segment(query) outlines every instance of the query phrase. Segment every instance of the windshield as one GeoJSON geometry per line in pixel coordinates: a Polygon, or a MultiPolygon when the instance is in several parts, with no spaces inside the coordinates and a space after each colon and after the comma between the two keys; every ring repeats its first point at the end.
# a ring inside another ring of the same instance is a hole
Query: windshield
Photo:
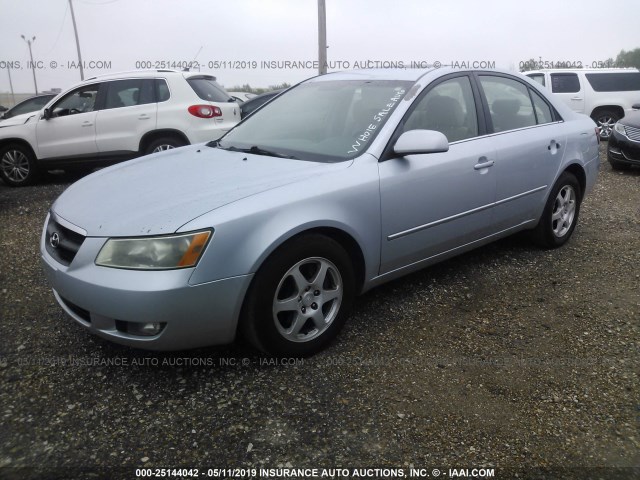
{"type": "Polygon", "coordinates": [[[40,110],[45,105],[55,96],[51,95],[49,96],[42,96],[33,98],[26,100],[4,113],[4,118],[11,118],[11,117],[40,110]]]}
{"type": "Polygon", "coordinates": [[[322,162],[336,162],[354,158],[366,150],[413,83],[408,81],[337,80],[304,83],[280,95],[231,131],[217,143],[220,148],[245,151],[322,162]]]}

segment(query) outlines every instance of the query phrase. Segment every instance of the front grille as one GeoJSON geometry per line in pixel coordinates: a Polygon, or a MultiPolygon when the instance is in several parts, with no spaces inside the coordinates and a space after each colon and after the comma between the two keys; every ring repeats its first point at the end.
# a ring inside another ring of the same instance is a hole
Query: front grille
{"type": "Polygon", "coordinates": [[[47,225],[45,242],[45,246],[48,253],[59,262],[66,266],[70,265],[85,239],[83,235],[73,231],[61,225],[55,221],[52,215],[47,225]]]}
{"type": "Polygon", "coordinates": [[[628,137],[632,140],[640,142],[640,128],[633,127],[625,125],[625,129],[627,136],[628,137]]]}

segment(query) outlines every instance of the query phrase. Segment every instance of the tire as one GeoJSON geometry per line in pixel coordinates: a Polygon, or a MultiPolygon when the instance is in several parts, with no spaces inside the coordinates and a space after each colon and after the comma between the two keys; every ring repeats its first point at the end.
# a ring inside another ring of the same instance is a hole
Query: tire
{"type": "Polygon", "coordinates": [[[39,175],[38,166],[32,151],[27,147],[20,144],[10,144],[0,148],[0,177],[6,185],[13,187],[27,186],[35,182],[39,175]]]}
{"type": "Polygon", "coordinates": [[[157,139],[152,141],[147,147],[144,152],[145,155],[171,149],[180,147],[185,145],[184,141],[176,137],[161,137],[157,139]]]}
{"type": "Polygon", "coordinates": [[[241,315],[240,326],[243,336],[256,348],[276,357],[304,357],[312,355],[325,347],[338,333],[344,325],[355,294],[355,278],[351,260],[342,246],[331,238],[317,234],[307,234],[289,241],[270,256],[258,270],[249,289],[241,315]],[[324,281],[318,278],[318,274],[324,275],[324,281]]]}
{"type": "Polygon", "coordinates": [[[570,238],[577,224],[582,197],[581,189],[578,181],[574,175],[568,172],[563,172],[552,189],[539,222],[533,232],[533,238],[536,243],[545,248],[556,248],[565,244],[570,238]]]}
{"type": "Polygon", "coordinates": [[[596,113],[592,114],[592,118],[596,123],[599,128],[600,134],[600,138],[603,140],[608,140],[610,137],[613,129],[613,125],[621,118],[615,111],[611,110],[600,110],[596,113]]]}

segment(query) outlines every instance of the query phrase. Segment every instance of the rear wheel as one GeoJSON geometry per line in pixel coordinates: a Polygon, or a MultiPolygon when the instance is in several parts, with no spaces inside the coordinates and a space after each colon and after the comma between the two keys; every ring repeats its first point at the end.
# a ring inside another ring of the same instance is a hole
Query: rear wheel
{"type": "Polygon", "coordinates": [[[611,110],[600,110],[591,117],[596,123],[599,129],[600,138],[604,140],[608,140],[612,133],[614,124],[621,118],[615,111],[611,110]]]}
{"type": "Polygon", "coordinates": [[[547,248],[555,248],[564,245],[570,238],[577,224],[582,196],[580,185],[574,175],[568,172],[563,172],[551,191],[539,223],[533,232],[533,239],[540,245],[547,248]]]}
{"type": "Polygon", "coordinates": [[[0,149],[0,178],[9,186],[16,187],[30,185],[38,178],[38,168],[33,154],[30,149],[20,144],[10,144],[0,149]]]}
{"type": "Polygon", "coordinates": [[[352,264],[345,250],[333,239],[317,234],[310,234],[296,238],[278,250],[268,258],[256,274],[244,305],[241,326],[244,336],[257,348],[275,356],[306,356],[314,354],[326,346],[337,334],[344,324],[354,295],[355,283],[352,264]]]}
{"type": "Polygon", "coordinates": [[[152,141],[145,150],[145,154],[155,153],[180,147],[185,145],[184,141],[176,137],[162,137],[152,141]]]}

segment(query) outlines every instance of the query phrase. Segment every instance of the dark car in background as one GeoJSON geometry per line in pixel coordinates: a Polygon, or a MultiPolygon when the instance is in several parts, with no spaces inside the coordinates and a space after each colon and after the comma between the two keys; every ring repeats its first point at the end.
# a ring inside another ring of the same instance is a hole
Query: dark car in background
{"type": "Polygon", "coordinates": [[[607,155],[608,160],[614,170],[628,169],[633,165],[640,166],[640,103],[632,105],[634,110],[626,115],[615,124],[608,142],[607,155]]]}
{"type": "Polygon", "coordinates": [[[12,108],[4,112],[0,117],[0,121],[5,120],[20,115],[37,111],[44,107],[48,102],[56,96],[56,94],[43,94],[41,95],[33,96],[17,104],[12,108]]]}
{"type": "Polygon", "coordinates": [[[243,119],[252,113],[266,103],[286,89],[278,89],[258,95],[240,104],[241,118],[243,119]]]}

